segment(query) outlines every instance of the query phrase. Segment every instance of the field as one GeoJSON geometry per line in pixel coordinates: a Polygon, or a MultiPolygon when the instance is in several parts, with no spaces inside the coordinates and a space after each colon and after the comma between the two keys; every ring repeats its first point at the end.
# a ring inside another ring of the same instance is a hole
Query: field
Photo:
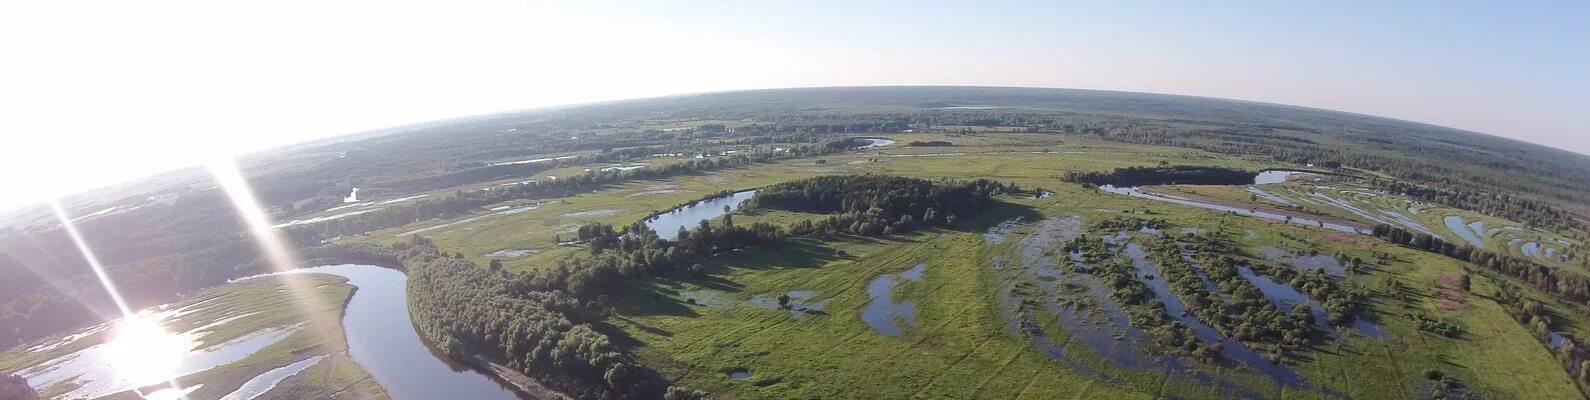
{"type": "MultiPolygon", "coordinates": [[[[434,356],[494,367],[576,397],[606,398],[708,395],[713,398],[1344,399],[1585,399],[1580,338],[1590,338],[1590,262],[1582,220],[1584,193],[1564,188],[1586,179],[1588,159],[1481,136],[1367,117],[1275,106],[1117,93],[978,88],[898,88],[726,93],[489,116],[409,128],[256,155],[242,161],[247,188],[280,237],[306,259],[381,264],[409,272],[408,313],[434,356]],[[711,228],[682,241],[661,241],[623,229],[702,198],[821,176],[879,174],[926,179],[854,178],[780,185],[787,202],[838,203],[838,212],[790,206],[741,209],[719,218],[718,203],[698,208],[711,228]],[[1275,168],[1329,171],[1266,184],[1188,185],[1181,178],[1236,177],[1275,168]],[[1485,257],[1414,239],[1396,245],[1366,232],[1377,223],[1486,251],[1485,257]],[[1084,176],[1128,176],[1138,170],[1163,175],[1130,195],[1084,176]],[[810,219],[828,226],[783,236],[810,219]],[[967,211],[949,219],[923,204],[967,211]],[[864,138],[894,141],[866,148],[864,138]]],[[[353,288],[339,278],[310,275],[229,284],[227,280],[259,273],[266,258],[224,184],[205,173],[183,173],[78,198],[66,204],[117,282],[142,303],[167,329],[193,339],[195,349],[223,348],[277,335],[259,348],[180,379],[191,398],[220,398],[266,372],[310,361],[259,398],[378,398],[415,392],[378,384],[350,355],[339,321],[353,288]]],[[[76,248],[49,212],[8,215],[20,229],[0,230],[0,323],[0,339],[20,344],[0,356],[0,372],[21,372],[105,342],[111,334],[88,326],[104,318],[75,310],[104,308],[93,271],[69,256],[76,248]]],[[[100,394],[88,383],[63,380],[36,388],[49,397],[136,397],[127,387],[100,394]]],[[[404,382],[435,389],[452,384],[426,376],[404,382]]]]}
{"type": "MultiPolygon", "coordinates": [[[[1375,253],[1392,254],[1392,260],[1352,279],[1352,284],[1374,293],[1367,312],[1388,334],[1385,340],[1350,334],[1340,342],[1323,342],[1288,363],[1318,388],[1283,388],[1253,372],[1239,368],[1197,366],[1212,375],[1285,398],[1328,398],[1327,391],[1365,399],[1423,397],[1437,386],[1419,375],[1436,368],[1489,398],[1574,398],[1579,391],[1560,368],[1519,369],[1513,366],[1555,364],[1551,351],[1485,296],[1470,296],[1460,309],[1438,308],[1437,297],[1420,293],[1395,299],[1380,292],[1393,279],[1411,287],[1436,287],[1442,279],[1466,271],[1457,261],[1360,238],[1082,189],[1057,179],[1067,170],[1099,170],[1156,163],[1207,164],[1257,169],[1274,165],[1189,150],[1069,139],[1014,148],[1032,138],[1016,133],[971,138],[939,138],[918,134],[912,139],[959,140],[966,144],[948,148],[885,148],[826,157],[821,165],[807,158],[666,180],[629,182],[507,214],[482,213],[460,219],[403,226],[348,240],[390,243],[417,229],[446,249],[457,249],[483,265],[500,249],[528,249],[526,256],[502,258],[508,269],[538,268],[585,249],[580,245],[553,245],[554,236],[569,238],[578,225],[597,221],[620,226],[708,193],[755,188],[775,182],[827,174],[880,173],[933,178],[992,178],[1059,192],[1052,198],[1005,197],[1001,209],[946,229],[887,239],[851,237],[835,241],[795,240],[776,248],[710,258],[710,277],[698,279],[655,278],[632,283],[620,290],[611,323],[644,363],[670,379],[727,398],[898,398],[902,397],[993,398],[1218,398],[1231,395],[1153,370],[1115,369],[1124,383],[1099,381],[1049,357],[1027,336],[1008,328],[994,295],[1006,282],[992,272],[993,259],[1019,260],[1017,248],[985,243],[984,232],[999,222],[1020,214],[1025,220],[1005,243],[1017,242],[1038,220],[1079,216],[1096,222],[1131,211],[1169,220],[1176,227],[1244,231],[1247,245],[1370,257],[1375,253]],[[893,298],[916,303],[915,320],[900,338],[880,334],[857,317],[869,301],[867,286],[877,276],[901,272],[919,263],[926,264],[924,279],[899,285],[893,298]],[[1410,311],[1429,313],[1463,326],[1467,333],[1456,339],[1425,333],[1400,315],[1410,311]],[[770,306],[772,299],[789,292],[803,294],[806,302],[823,302],[822,310],[803,314],[770,306]],[[748,372],[749,379],[730,379],[733,372],[748,372]]],[[[761,221],[786,223],[809,215],[772,212],[735,215],[738,223],[761,221]]],[[[1093,349],[1072,341],[1063,350],[1096,367],[1111,368],[1093,349]]],[[[1491,281],[1482,278],[1475,281],[1473,293],[1488,293],[1491,281]]],[[[1045,324],[1063,338],[1065,326],[1049,318],[1045,324]]],[[[1329,214],[1345,219],[1362,219],[1338,208],[1329,214]]],[[[1229,193],[1230,201],[1245,201],[1247,196],[1229,193]]]]}

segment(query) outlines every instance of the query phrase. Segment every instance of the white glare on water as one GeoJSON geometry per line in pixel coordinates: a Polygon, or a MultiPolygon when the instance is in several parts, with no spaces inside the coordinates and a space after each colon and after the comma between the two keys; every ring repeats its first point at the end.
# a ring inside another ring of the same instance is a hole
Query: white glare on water
{"type": "Polygon", "coordinates": [[[173,378],[182,358],[189,348],[183,339],[165,332],[158,321],[133,313],[131,309],[67,213],[58,201],[50,201],[49,205],[108,295],[116,305],[123,316],[116,324],[114,335],[108,345],[108,360],[122,378],[137,385],[146,385],[167,381],[174,387],[178,385],[168,380],[173,378]]]}
{"type": "Polygon", "coordinates": [[[107,344],[107,360],[115,369],[121,378],[137,386],[143,386],[159,383],[174,378],[183,358],[189,351],[190,343],[185,338],[166,332],[157,318],[152,318],[142,315],[131,315],[115,323],[113,339],[107,344]]]}

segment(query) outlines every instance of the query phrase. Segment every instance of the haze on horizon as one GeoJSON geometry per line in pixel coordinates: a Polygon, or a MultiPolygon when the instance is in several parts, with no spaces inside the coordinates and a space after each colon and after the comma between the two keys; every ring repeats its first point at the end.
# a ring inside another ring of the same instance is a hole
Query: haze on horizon
{"type": "Polygon", "coordinates": [[[1364,2],[1318,4],[1102,2],[1098,4],[1037,2],[920,4],[894,1],[867,3],[656,2],[634,3],[476,1],[443,3],[357,1],[328,3],[300,1],[236,4],[194,1],[125,2],[86,0],[62,2],[13,2],[0,5],[0,54],[13,61],[0,66],[0,133],[0,176],[8,185],[0,210],[232,155],[342,134],[454,117],[556,105],[686,93],[784,87],[899,85],[1027,86],[1168,93],[1279,103],[1398,118],[1503,136],[1590,155],[1590,50],[1590,28],[1581,22],[1590,3],[1364,2]]]}

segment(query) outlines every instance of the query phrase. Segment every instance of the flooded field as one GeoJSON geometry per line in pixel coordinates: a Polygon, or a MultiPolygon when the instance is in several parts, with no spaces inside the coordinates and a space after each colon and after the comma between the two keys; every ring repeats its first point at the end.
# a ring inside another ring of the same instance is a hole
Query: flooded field
{"type": "Polygon", "coordinates": [[[910,300],[896,301],[893,294],[895,287],[904,282],[921,280],[926,267],[925,263],[919,263],[903,272],[881,275],[871,281],[866,290],[870,300],[860,313],[860,318],[876,331],[885,335],[895,337],[903,336],[905,327],[915,326],[915,301],[910,300]]]}

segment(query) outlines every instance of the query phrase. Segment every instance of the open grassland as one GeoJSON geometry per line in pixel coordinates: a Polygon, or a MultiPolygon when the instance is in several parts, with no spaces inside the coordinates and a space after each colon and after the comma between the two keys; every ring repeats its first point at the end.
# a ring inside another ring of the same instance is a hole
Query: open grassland
{"type": "MultiPolygon", "coordinates": [[[[1456,308],[1434,288],[1465,271],[1457,261],[1385,244],[1375,239],[1087,190],[1058,180],[1068,170],[1099,171],[1164,162],[1260,169],[1276,165],[1190,150],[1012,133],[979,136],[895,135],[897,145],[815,159],[805,159],[656,180],[628,182],[543,203],[521,201],[496,205],[511,207],[445,221],[428,221],[343,240],[388,243],[421,234],[482,264],[498,258],[513,270],[544,268],[585,247],[554,244],[554,238],[568,239],[579,225],[594,222],[623,225],[714,192],[755,188],[778,182],[827,174],[880,173],[929,178],[990,178],[1059,192],[1050,198],[1003,197],[1006,205],[952,227],[887,239],[847,238],[826,242],[810,238],[792,240],[782,246],[722,255],[705,262],[709,276],[636,281],[618,291],[611,329],[646,364],[669,378],[724,398],[968,398],[1221,398],[1221,391],[1155,371],[1114,368],[1092,348],[1075,341],[1060,343],[1065,353],[1090,366],[1110,371],[1119,381],[1102,381],[1049,357],[1025,334],[1011,328],[994,295],[1006,282],[991,272],[994,260],[1017,261],[1021,256],[1013,244],[1029,233],[1034,220],[1075,216],[1095,222],[1127,214],[1170,221],[1175,235],[1184,227],[1225,232],[1251,248],[1269,246],[1296,252],[1342,253],[1371,260],[1378,252],[1392,255],[1390,261],[1346,278],[1371,293],[1366,312],[1388,335],[1374,340],[1346,327],[1341,342],[1318,337],[1311,349],[1286,361],[1315,388],[1284,388],[1249,369],[1194,365],[1208,374],[1274,397],[1330,398],[1318,388],[1360,399],[1425,398],[1437,384],[1421,377],[1425,369],[1439,370],[1489,398],[1576,398],[1580,394],[1549,350],[1484,294],[1494,292],[1491,277],[1476,273],[1473,290],[1456,308]],[[926,265],[923,280],[901,282],[891,297],[915,303],[915,324],[900,320],[904,335],[895,338],[875,331],[859,315],[871,300],[867,286],[878,276],[903,272],[919,263],[926,265]],[[1460,325],[1465,331],[1458,339],[1424,333],[1404,313],[1421,312],[1460,325]],[[1002,244],[985,243],[984,230],[1014,215],[1025,219],[1002,244]],[[819,311],[793,312],[772,305],[779,294],[804,294],[803,302],[824,301],[819,311]],[[907,140],[946,140],[956,147],[903,147],[907,140]],[[1392,280],[1400,282],[1403,294],[1389,294],[1392,280]]],[[[737,223],[764,221],[785,224],[815,215],[773,211],[734,215],[737,223]]],[[[1335,188],[1324,191],[1364,206],[1408,208],[1389,196],[1353,196],[1335,188]]],[[[1254,200],[1243,189],[1197,187],[1198,194],[1239,202],[1254,200]]],[[[1416,220],[1433,230],[1444,231],[1439,212],[1423,204],[1416,220]]],[[[1066,337],[1066,326],[1047,314],[1040,320],[1053,337],[1066,337]]],[[[1585,331],[1577,317],[1564,317],[1563,330],[1578,335],[1585,331]]],[[[1357,220],[1348,210],[1316,207],[1328,215],[1357,220]]]]}

